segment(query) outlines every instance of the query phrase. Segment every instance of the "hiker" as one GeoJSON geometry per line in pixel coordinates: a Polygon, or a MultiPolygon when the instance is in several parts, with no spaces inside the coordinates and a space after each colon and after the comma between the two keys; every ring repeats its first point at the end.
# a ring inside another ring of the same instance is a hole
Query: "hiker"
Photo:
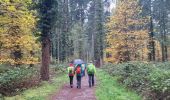
{"type": "Polygon", "coordinates": [[[82,77],[85,76],[86,65],[85,64],[81,64],[82,68],[83,73],[82,71],[82,77]]]}
{"type": "Polygon", "coordinates": [[[73,83],[74,73],[75,75],[74,71],[74,67],[72,63],[71,63],[68,68],[68,74],[70,81],[70,87],[73,88],[73,83]]]}
{"type": "Polygon", "coordinates": [[[83,73],[82,69],[81,64],[79,64],[75,66],[75,71],[77,79],[77,88],[81,89],[79,88],[81,88],[81,83],[82,71],[83,73]]]}
{"type": "Polygon", "coordinates": [[[88,64],[87,69],[87,71],[89,79],[88,81],[89,83],[89,87],[94,86],[94,74],[96,73],[96,69],[94,63],[93,65],[92,61],[88,64]]]}

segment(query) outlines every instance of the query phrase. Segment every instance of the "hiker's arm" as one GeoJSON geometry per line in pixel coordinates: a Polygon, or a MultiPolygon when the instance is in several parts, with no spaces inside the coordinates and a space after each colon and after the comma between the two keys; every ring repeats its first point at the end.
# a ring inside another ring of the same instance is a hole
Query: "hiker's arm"
{"type": "Polygon", "coordinates": [[[87,65],[86,70],[88,73],[88,68],[89,68],[87,65]]]}
{"type": "Polygon", "coordinates": [[[76,70],[76,66],[74,69],[74,73],[76,70]]]}
{"type": "Polygon", "coordinates": [[[69,68],[68,66],[67,71],[69,74],[69,68]]]}
{"type": "Polygon", "coordinates": [[[94,66],[93,65],[94,69],[94,73],[96,73],[96,67],[94,66]]]}
{"type": "Polygon", "coordinates": [[[82,74],[84,70],[81,68],[81,72],[82,74]]]}

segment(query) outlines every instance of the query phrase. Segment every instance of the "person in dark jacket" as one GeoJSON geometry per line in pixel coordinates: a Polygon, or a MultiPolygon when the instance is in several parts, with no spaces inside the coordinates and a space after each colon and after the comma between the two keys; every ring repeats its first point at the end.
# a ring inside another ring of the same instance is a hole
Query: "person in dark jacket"
{"type": "Polygon", "coordinates": [[[77,88],[79,88],[80,90],[81,86],[81,80],[83,72],[81,65],[82,64],[79,64],[75,66],[75,70],[77,81],[77,88]]]}

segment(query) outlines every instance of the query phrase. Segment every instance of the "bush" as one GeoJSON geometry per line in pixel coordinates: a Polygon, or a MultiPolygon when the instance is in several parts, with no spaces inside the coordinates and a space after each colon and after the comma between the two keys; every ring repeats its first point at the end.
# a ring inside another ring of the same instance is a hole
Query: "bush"
{"type": "Polygon", "coordinates": [[[65,72],[68,65],[66,64],[58,64],[54,65],[49,66],[57,72],[65,72]]]}
{"type": "Polygon", "coordinates": [[[16,67],[12,69],[8,69],[6,72],[0,73],[0,89],[1,87],[0,92],[0,94],[7,95],[8,93],[15,92],[19,91],[21,89],[18,87],[24,87],[22,86],[18,86],[20,85],[24,85],[19,83],[21,83],[31,78],[33,78],[31,77],[35,74],[35,70],[34,70],[31,68],[26,68],[16,67]]]}
{"type": "Polygon", "coordinates": [[[6,71],[10,68],[6,67],[6,65],[4,65],[0,64],[0,73],[6,72],[6,71]]]}
{"type": "Polygon", "coordinates": [[[54,93],[55,93],[60,90],[64,83],[65,85],[66,81],[68,84],[68,77],[67,79],[66,75],[60,74],[55,74],[55,77],[52,78],[51,81],[47,82],[42,82],[41,85],[36,87],[30,88],[22,92],[22,93],[15,96],[9,97],[5,97],[5,100],[47,100],[49,98],[49,94],[50,96],[54,93]]]}
{"type": "Polygon", "coordinates": [[[104,69],[108,71],[111,75],[120,77],[118,81],[119,81],[124,84],[128,87],[132,88],[141,93],[143,93],[150,92],[146,94],[150,96],[152,95],[153,96],[152,98],[156,97],[160,99],[165,99],[169,98],[168,95],[170,95],[170,63],[153,63],[135,62],[127,62],[129,63],[115,64],[110,65],[105,65],[104,69]]]}
{"type": "Polygon", "coordinates": [[[168,95],[170,96],[170,74],[170,70],[166,71],[167,70],[162,71],[161,69],[157,69],[155,70],[151,73],[150,74],[148,77],[149,82],[151,90],[157,94],[157,98],[160,98],[161,100],[161,97],[165,97],[167,99],[168,97],[170,99],[170,97],[169,97],[168,96],[168,95]]]}

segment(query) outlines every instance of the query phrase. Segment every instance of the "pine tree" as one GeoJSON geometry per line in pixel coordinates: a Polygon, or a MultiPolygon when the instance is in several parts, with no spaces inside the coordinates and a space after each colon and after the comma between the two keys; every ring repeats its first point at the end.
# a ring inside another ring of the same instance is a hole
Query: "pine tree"
{"type": "Polygon", "coordinates": [[[94,43],[95,41],[94,49],[95,47],[94,52],[94,57],[96,61],[97,65],[97,66],[101,66],[99,65],[102,64],[103,60],[103,55],[104,41],[103,42],[104,38],[104,26],[103,28],[104,20],[104,13],[103,9],[104,11],[103,5],[103,1],[101,0],[96,0],[95,9],[95,28],[94,43]]]}
{"type": "Polygon", "coordinates": [[[42,60],[41,75],[41,79],[46,81],[49,80],[49,72],[50,56],[50,46],[51,44],[50,39],[50,35],[52,31],[53,27],[54,26],[56,21],[55,22],[57,12],[56,8],[57,2],[56,0],[40,0],[40,12],[39,10],[40,18],[40,24],[39,24],[41,31],[42,35],[41,33],[42,43],[42,60]]]}
{"type": "Polygon", "coordinates": [[[167,19],[168,16],[166,8],[166,0],[162,0],[158,1],[156,0],[155,3],[156,3],[161,7],[157,8],[155,6],[155,10],[158,10],[154,12],[158,12],[155,14],[159,14],[157,16],[157,20],[159,20],[159,24],[158,22],[159,26],[159,29],[160,33],[161,37],[160,35],[161,38],[160,39],[161,47],[162,51],[161,49],[162,53],[162,59],[163,63],[165,60],[166,62],[168,58],[167,47],[167,25],[168,19],[167,21],[168,17],[167,19]]]}

